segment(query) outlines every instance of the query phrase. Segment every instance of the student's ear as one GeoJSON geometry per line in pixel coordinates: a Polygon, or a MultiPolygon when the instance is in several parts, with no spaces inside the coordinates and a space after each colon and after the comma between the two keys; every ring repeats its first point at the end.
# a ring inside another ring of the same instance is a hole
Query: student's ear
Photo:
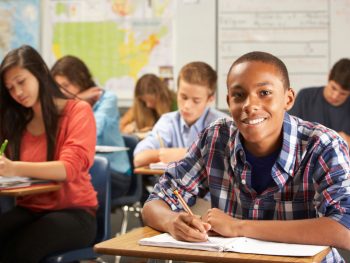
{"type": "Polygon", "coordinates": [[[215,95],[209,95],[208,100],[208,104],[209,104],[215,101],[215,95]]]}
{"type": "Polygon", "coordinates": [[[288,111],[293,107],[295,100],[295,92],[292,88],[288,88],[287,92],[286,90],[285,99],[285,105],[284,109],[287,111],[288,111]]]}

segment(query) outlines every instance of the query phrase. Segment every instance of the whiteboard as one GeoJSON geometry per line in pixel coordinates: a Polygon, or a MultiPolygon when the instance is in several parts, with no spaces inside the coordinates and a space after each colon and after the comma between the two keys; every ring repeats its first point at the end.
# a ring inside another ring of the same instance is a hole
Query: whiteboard
{"type": "Polygon", "coordinates": [[[218,43],[217,58],[218,84],[218,108],[227,110],[226,99],[226,76],[231,65],[239,56],[252,51],[263,51],[271,53],[281,59],[286,65],[288,69],[292,88],[298,91],[304,87],[322,85],[326,84],[329,70],[336,61],[343,57],[350,57],[350,50],[349,46],[350,38],[350,0],[267,0],[219,0],[217,12],[217,39],[218,43]]]}

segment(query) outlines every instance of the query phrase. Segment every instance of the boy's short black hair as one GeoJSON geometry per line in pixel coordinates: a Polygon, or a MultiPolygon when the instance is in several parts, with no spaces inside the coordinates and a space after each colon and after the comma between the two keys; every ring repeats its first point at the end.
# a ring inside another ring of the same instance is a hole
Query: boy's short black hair
{"type": "Polygon", "coordinates": [[[350,59],[346,58],[343,58],[336,62],[332,68],[329,75],[329,81],[333,80],[334,81],[338,84],[345,90],[350,91],[350,59]]]}
{"type": "Polygon", "coordinates": [[[255,61],[273,65],[280,73],[282,82],[285,89],[286,90],[290,88],[290,84],[288,72],[287,68],[283,62],[278,58],[269,53],[265,52],[258,51],[254,51],[243,55],[236,60],[232,65],[229,70],[227,79],[227,81],[231,71],[234,66],[244,62],[255,61]]]}

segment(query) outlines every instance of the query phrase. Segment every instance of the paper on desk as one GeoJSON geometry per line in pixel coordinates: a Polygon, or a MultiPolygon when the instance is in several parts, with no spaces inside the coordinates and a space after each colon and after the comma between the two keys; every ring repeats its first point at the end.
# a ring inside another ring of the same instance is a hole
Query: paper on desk
{"type": "Polygon", "coordinates": [[[41,183],[47,183],[51,182],[50,180],[38,179],[31,178],[29,177],[9,176],[0,176],[0,189],[7,189],[23,187],[32,186],[30,185],[41,183]]]}
{"type": "Polygon", "coordinates": [[[151,168],[149,169],[156,170],[165,170],[167,168],[168,164],[168,163],[161,162],[157,162],[155,163],[150,163],[149,167],[151,168]]]}
{"type": "Polygon", "coordinates": [[[10,176],[0,176],[0,184],[3,184],[15,182],[26,182],[30,180],[30,178],[28,177],[11,176],[10,176]]]}
{"type": "Polygon", "coordinates": [[[250,238],[243,237],[234,238],[234,241],[226,246],[224,250],[229,251],[243,253],[249,253],[270,255],[291,256],[313,256],[327,248],[327,246],[306,245],[300,244],[294,244],[275,242],[264,241],[250,238]]]}
{"type": "Polygon", "coordinates": [[[194,249],[210,251],[228,251],[242,253],[263,254],[268,255],[291,256],[313,256],[327,248],[327,246],[304,245],[298,244],[290,244],[284,243],[263,241],[244,237],[229,238],[219,237],[210,237],[210,242],[189,242],[179,241],[175,239],[167,233],[164,233],[153,237],[138,240],[140,245],[158,246],[165,247],[172,247],[190,249],[194,249]]]}
{"type": "Polygon", "coordinates": [[[123,151],[126,151],[130,148],[126,147],[114,146],[96,145],[95,150],[97,151],[95,152],[102,153],[107,153],[123,151]]]}

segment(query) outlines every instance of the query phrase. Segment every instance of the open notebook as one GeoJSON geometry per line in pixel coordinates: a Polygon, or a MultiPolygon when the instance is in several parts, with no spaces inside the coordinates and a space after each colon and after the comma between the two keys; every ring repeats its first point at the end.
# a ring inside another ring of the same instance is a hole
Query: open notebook
{"type": "Polygon", "coordinates": [[[153,170],[165,170],[167,168],[168,164],[168,163],[161,162],[157,162],[155,163],[150,163],[149,168],[153,170]]]}
{"type": "Polygon", "coordinates": [[[204,242],[186,242],[177,240],[167,233],[163,233],[152,237],[139,240],[140,245],[181,248],[202,250],[211,251],[228,251],[242,253],[263,254],[268,255],[291,256],[313,256],[327,248],[327,246],[303,245],[263,241],[244,237],[229,238],[219,237],[210,237],[210,241],[204,242]]]}
{"type": "Polygon", "coordinates": [[[27,177],[10,176],[8,177],[4,176],[0,176],[0,189],[9,189],[14,188],[27,187],[36,184],[41,184],[48,183],[52,182],[52,181],[40,179],[35,179],[27,177]]]}
{"type": "Polygon", "coordinates": [[[115,146],[98,145],[97,146],[96,144],[95,151],[98,153],[110,153],[115,152],[126,151],[130,148],[125,147],[115,146]]]}

